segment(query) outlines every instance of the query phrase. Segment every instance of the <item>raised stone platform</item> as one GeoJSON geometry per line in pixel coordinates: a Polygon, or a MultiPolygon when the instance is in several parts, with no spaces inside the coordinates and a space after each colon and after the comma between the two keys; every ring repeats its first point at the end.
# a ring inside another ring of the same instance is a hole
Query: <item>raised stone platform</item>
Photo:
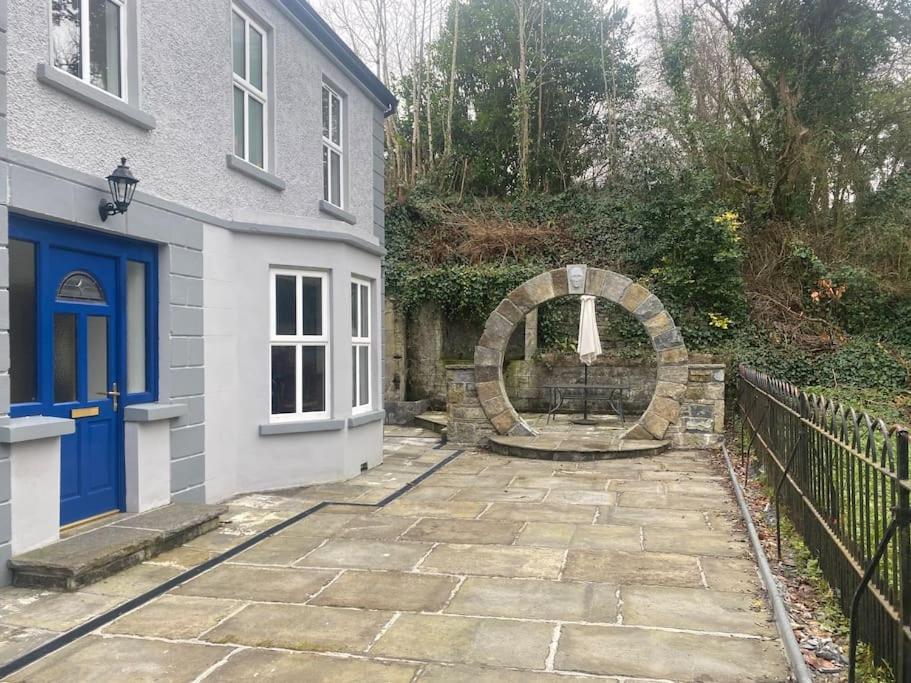
{"type": "Polygon", "coordinates": [[[488,447],[493,452],[513,457],[559,461],[584,461],[653,456],[666,451],[670,445],[670,441],[620,439],[619,435],[603,438],[585,438],[573,434],[546,433],[533,437],[506,436],[496,435],[489,438],[488,447]]]}
{"type": "Polygon", "coordinates": [[[219,517],[227,510],[226,506],[174,503],[145,513],[117,517],[116,521],[84,531],[48,546],[19,555],[9,561],[13,584],[20,587],[32,587],[63,591],[74,591],[181,545],[216,528],[219,523],[219,517]]]}

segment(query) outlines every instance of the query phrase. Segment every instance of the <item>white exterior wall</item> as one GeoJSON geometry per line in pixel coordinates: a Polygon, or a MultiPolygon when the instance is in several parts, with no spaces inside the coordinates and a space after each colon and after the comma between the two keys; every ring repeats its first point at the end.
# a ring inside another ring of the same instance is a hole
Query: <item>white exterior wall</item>
{"type": "Polygon", "coordinates": [[[377,285],[381,276],[379,259],[350,246],[327,241],[302,241],[279,236],[265,237],[231,232],[215,226],[207,226],[204,235],[204,296],[205,300],[207,416],[206,444],[207,498],[215,502],[237,492],[284,488],[302,483],[334,481],[357,475],[363,462],[373,467],[382,459],[382,420],[355,427],[347,422],[352,413],[351,308],[350,282],[353,275],[372,281],[371,410],[381,409],[379,323],[381,302],[377,285]],[[260,435],[259,426],[269,424],[270,400],[269,299],[270,267],[318,270],[328,273],[329,299],[329,325],[330,417],[312,422],[332,429],[325,431],[260,435]]]}
{"type": "Polygon", "coordinates": [[[8,141],[11,148],[102,178],[109,174],[123,154],[141,181],[139,190],[224,219],[234,219],[236,212],[252,209],[285,215],[319,217],[318,202],[322,195],[321,136],[321,86],[324,76],[345,94],[348,197],[345,209],[357,216],[357,224],[346,229],[367,236],[374,234],[373,119],[379,105],[299,30],[294,21],[272,0],[248,0],[243,3],[270,27],[274,56],[274,174],[287,183],[286,191],[278,191],[227,167],[224,155],[233,151],[232,66],[229,0],[127,0],[138,3],[140,109],[155,117],[156,127],[148,132],[37,81],[36,65],[50,62],[49,0],[31,0],[9,3],[9,118],[8,141]]]}

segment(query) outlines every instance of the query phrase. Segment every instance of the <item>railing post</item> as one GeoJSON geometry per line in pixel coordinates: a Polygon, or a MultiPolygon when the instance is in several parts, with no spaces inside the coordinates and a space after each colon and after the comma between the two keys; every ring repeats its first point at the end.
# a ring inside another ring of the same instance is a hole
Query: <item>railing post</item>
{"type": "Polygon", "coordinates": [[[900,621],[898,649],[898,670],[896,674],[896,681],[911,680],[911,645],[905,635],[904,628],[911,629],[911,526],[906,522],[911,515],[911,493],[903,484],[907,484],[911,478],[909,471],[909,432],[904,429],[897,432],[897,469],[898,487],[897,506],[900,516],[904,516],[906,523],[899,528],[897,541],[898,545],[900,579],[899,584],[900,596],[900,621]]]}

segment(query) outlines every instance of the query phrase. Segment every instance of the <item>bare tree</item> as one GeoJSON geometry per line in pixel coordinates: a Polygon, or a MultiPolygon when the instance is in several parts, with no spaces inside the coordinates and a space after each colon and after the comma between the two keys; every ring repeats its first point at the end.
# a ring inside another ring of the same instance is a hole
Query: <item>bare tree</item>
{"type": "Polygon", "coordinates": [[[453,18],[452,41],[448,97],[446,119],[446,125],[444,131],[444,158],[447,159],[452,155],[452,126],[456,77],[457,61],[459,38],[459,16],[461,3],[460,0],[455,0],[453,4],[453,18]]]}

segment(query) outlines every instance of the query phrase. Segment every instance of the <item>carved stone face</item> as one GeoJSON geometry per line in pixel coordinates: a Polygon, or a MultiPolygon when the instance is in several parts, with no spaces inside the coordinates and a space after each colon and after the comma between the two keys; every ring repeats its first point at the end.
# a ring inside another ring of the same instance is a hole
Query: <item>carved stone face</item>
{"type": "Polygon", "coordinates": [[[584,289],[585,272],[583,268],[579,266],[574,266],[569,269],[569,283],[571,292],[578,292],[584,289]]]}

